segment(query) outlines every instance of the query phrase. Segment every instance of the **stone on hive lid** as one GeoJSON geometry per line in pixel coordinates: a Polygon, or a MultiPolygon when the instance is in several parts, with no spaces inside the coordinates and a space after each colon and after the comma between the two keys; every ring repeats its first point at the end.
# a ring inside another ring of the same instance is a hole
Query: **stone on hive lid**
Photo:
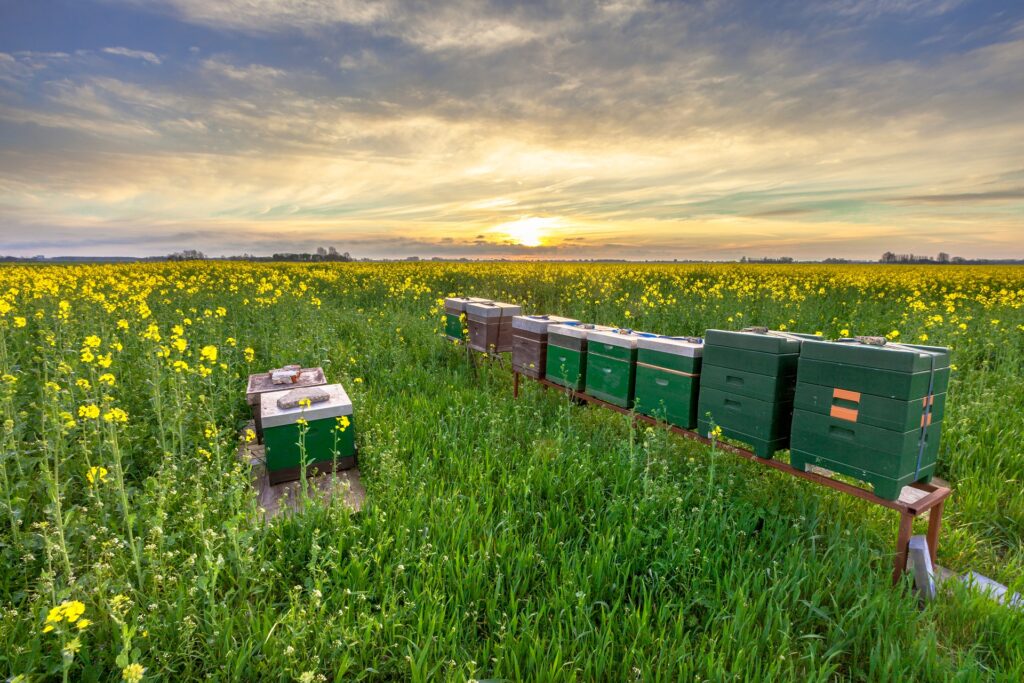
{"type": "Polygon", "coordinates": [[[278,398],[276,402],[279,408],[285,409],[299,407],[304,400],[308,400],[310,405],[324,402],[330,400],[330,394],[318,386],[301,388],[290,391],[278,398]]]}

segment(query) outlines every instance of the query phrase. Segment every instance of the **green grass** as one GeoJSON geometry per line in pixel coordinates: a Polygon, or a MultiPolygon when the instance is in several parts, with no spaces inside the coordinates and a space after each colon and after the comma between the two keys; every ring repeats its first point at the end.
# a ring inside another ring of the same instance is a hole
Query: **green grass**
{"type": "Polygon", "coordinates": [[[939,563],[958,571],[975,569],[1020,589],[1024,575],[1022,471],[1024,340],[1024,271],[1017,269],[928,269],[471,265],[244,266],[228,264],[0,270],[0,292],[18,288],[0,328],[0,371],[19,378],[0,386],[4,420],[0,592],[0,674],[38,679],[117,680],[130,661],[146,667],[146,679],[281,680],[467,680],[1021,680],[1024,676],[1024,614],[950,585],[935,603],[920,611],[907,586],[890,586],[895,514],[642,425],[598,407],[581,407],[528,381],[513,401],[508,363],[468,364],[465,351],[441,340],[436,298],[452,292],[517,300],[531,312],[550,312],[672,334],[759,323],[802,331],[878,333],[953,345],[957,370],[949,398],[939,474],[957,489],[947,508],[939,563]],[[324,366],[330,380],[343,382],[353,400],[367,506],[356,516],[341,506],[313,505],[297,516],[262,522],[235,448],[245,414],[244,374],[287,362],[324,366]],[[123,427],[77,417],[78,427],[63,430],[60,413],[90,402],[123,407],[131,417],[123,427]],[[90,627],[42,633],[48,610],[64,600],[82,600],[90,627]],[[124,344],[108,370],[81,361],[80,348],[90,334],[124,344]],[[145,297],[163,341],[142,340],[137,304],[145,297]],[[186,353],[154,356],[185,316],[186,353]],[[199,349],[216,344],[221,367],[201,378],[199,349]],[[106,484],[89,487],[84,474],[96,464],[109,468],[106,484]],[[60,647],[76,635],[81,648],[64,658],[60,647]],[[97,382],[109,370],[118,378],[112,388],[97,382]],[[66,320],[56,314],[61,299],[72,304],[66,320]],[[61,277],[52,292],[39,273],[61,277]],[[176,358],[189,362],[189,372],[174,372],[176,358]],[[951,315],[942,303],[959,289],[951,315]],[[91,291],[106,293],[107,312],[91,291]]]}

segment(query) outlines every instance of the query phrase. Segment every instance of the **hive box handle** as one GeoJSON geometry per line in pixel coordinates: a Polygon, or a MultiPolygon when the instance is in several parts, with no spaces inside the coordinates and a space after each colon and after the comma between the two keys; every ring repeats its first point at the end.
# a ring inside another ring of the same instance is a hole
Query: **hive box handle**
{"type": "Polygon", "coordinates": [[[852,440],[855,435],[854,430],[838,426],[832,425],[829,428],[830,434],[843,439],[852,440]]]}

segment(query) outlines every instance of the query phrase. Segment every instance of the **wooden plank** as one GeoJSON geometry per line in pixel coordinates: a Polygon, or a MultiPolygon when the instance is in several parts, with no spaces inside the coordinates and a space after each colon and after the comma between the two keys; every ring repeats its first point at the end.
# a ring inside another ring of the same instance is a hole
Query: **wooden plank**
{"type": "Polygon", "coordinates": [[[964,584],[981,592],[996,602],[1018,609],[1024,609],[1024,598],[1018,593],[1011,593],[1006,586],[972,570],[960,578],[964,584]]]}
{"type": "Polygon", "coordinates": [[[920,534],[910,537],[908,562],[909,568],[913,575],[915,588],[922,603],[928,603],[934,600],[936,596],[936,588],[935,575],[931,559],[931,554],[926,537],[920,534]]]}

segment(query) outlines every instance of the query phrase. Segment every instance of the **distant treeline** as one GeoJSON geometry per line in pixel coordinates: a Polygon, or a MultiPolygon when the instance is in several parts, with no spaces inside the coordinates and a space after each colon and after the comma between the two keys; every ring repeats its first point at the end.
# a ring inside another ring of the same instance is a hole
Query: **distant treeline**
{"type": "Polygon", "coordinates": [[[911,254],[897,254],[887,250],[879,260],[880,263],[889,264],[930,265],[946,265],[950,264],[963,265],[1015,265],[1024,264],[1024,259],[969,259],[958,256],[951,256],[947,253],[941,252],[935,257],[911,254]]]}
{"type": "MultiPolygon", "coordinates": [[[[189,249],[163,256],[143,257],[109,256],[64,256],[48,257],[41,255],[32,257],[0,256],[0,262],[15,263],[116,263],[215,260],[265,262],[352,262],[357,260],[347,252],[339,252],[333,247],[319,247],[315,252],[281,252],[266,256],[248,254],[214,257],[209,257],[199,250],[189,249]]],[[[1024,265],[1024,259],[972,259],[940,253],[936,257],[885,252],[877,262],[882,264],[909,265],[1024,265]]],[[[812,263],[838,264],[873,263],[872,261],[830,257],[819,261],[799,260],[787,256],[758,258],[743,256],[738,262],[746,264],[789,264],[812,263]]],[[[513,262],[517,259],[471,259],[466,257],[454,258],[408,256],[394,259],[378,259],[362,258],[358,260],[364,262],[374,261],[387,262],[401,261],[412,262],[420,261],[443,262],[513,262]]],[[[554,262],[573,263],[627,263],[632,261],[624,259],[549,259],[554,262]]],[[[717,261],[697,260],[666,259],[634,261],[638,263],[711,263],[717,261]]]]}

